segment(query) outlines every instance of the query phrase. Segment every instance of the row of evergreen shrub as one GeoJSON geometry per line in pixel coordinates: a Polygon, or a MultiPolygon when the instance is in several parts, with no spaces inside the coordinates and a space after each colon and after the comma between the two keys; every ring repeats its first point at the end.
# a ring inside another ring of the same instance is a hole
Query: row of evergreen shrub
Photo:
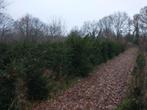
{"type": "Polygon", "coordinates": [[[145,61],[145,57],[142,51],[141,53],[139,50],[139,53],[136,59],[136,64],[132,73],[132,79],[129,90],[130,91],[128,95],[122,102],[115,110],[144,110],[143,94],[143,87],[144,79],[143,81],[144,76],[143,69],[144,71],[145,61]]]}
{"type": "Polygon", "coordinates": [[[0,96],[2,96],[0,99],[0,110],[4,110],[8,109],[15,95],[15,83],[17,78],[21,78],[26,84],[27,92],[27,98],[30,100],[39,100],[46,99],[51,88],[50,79],[55,80],[59,80],[64,77],[65,81],[67,77],[84,77],[88,76],[88,74],[93,68],[93,67],[102,63],[124,51],[124,45],[119,42],[95,38],[87,37],[83,38],[79,35],[75,33],[71,33],[65,40],[64,42],[50,42],[42,43],[20,42],[12,44],[0,44],[0,96]],[[3,76],[9,77],[7,79],[1,77],[3,76]],[[52,71],[50,72],[44,72],[46,71],[52,71]]]}

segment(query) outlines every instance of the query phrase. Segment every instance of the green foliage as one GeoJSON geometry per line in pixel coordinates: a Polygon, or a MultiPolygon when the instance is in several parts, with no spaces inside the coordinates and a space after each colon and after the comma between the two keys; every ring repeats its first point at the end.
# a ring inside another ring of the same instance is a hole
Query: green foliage
{"type": "Polygon", "coordinates": [[[145,58],[143,54],[144,53],[140,53],[138,56],[136,61],[137,65],[141,71],[144,67],[145,65],[145,58]]]}
{"type": "Polygon", "coordinates": [[[27,83],[28,91],[28,98],[31,100],[44,100],[48,98],[49,89],[48,84],[48,80],[44,75],[43,77],[40,73],[36,72],[36,73],[29,74],[27,77],[28,79],[27,83]]]}
{"type": "Polygon", "coordinates": [[[57,91],[57,89],[63,87],[58,86],[58,82],[66,82],[70,78],[84,77],[88,76],[90,71],[97,65],[102,63],[112,58],[117,55],[124,50],[124,46],[120,43],[115,41],[103,40],[97,38],[87,37],[82,38],[78,33],[72,32],[64,42],[48,42],[37,44],[38,43],[24,42],[25,43],[20,42],[12,44],[0,44],[0,71],[2,75],[7,75],[14,72],[17,77],[13,79],[14,78],[10,75],[9,79],[4,79],[0,80],[0,90],[8,92],[0,92],[1,97],[0,104],[1,110],[6,109],[12,102],[12,100],[15,95],[15,80],[18,78],[22,79],[25,83],[26,89],[27,89],[26,93],[28,100],[43,100],[48,98],[48,94],[51,94],[52,91],[57,91]],[[51,73],[45,72],[45,70],[51,71],[51,73]]]}
{"type": "Polygon", "coordinates": [[[103,58],[104,63],[106,60],[107,62],[107,60],[112,58],[120,53],[124,51],[124,45],[120,44],[122,43],[119,44],[119,42],[112,41],[106,40],[104,41],[102,41],[101,46],[101,51],[103,58]]]}
{"type": "Polygon", "coordinates": [[[114,110],[139,110],[140,106],[139,105],[140,101],[139,103],[136,99],[126,99],[121,103],[123,104],[119,105],[117,109],[114,110]]]}
{"type": "Polygon", "coordinates": [[[0,70],[4,70],[10,62],[9,55],[9,48],[8,50],[9,46],[8,45],[1,43],[0,46],[0,70]]]}
{"type": "Polygon", "coordinates": [[[70,64],[70,67],[72,67],[71,70],[68,70],[74,74],[79,76],[83,76],[83,77],[88,75],[88,72],[91,70],[92,66],[92,65],[89,58],[88,54],[90,54],[87,52],[90,52],[90,46],[86,40],[81,38],[80,36],[75,36],[77,35],[73,36],[71,35],[67,40],[67,46],[70,47],[69,54],[68,52],[70,59],[69,57],[70,61],[69,60],[70,64]]]}
{"type": "Polygon", "coordinates": [[[130,92],[128,97],[124,100],[123,101],[118,107],[116,110],[142,110],[143,108],[144,107],[142,98],[143,96],[142,92],[143,88],[143,82],[144,84],[143,80],[144,76],[142,72],[143,68],[144,70],[145,62],[145,55],[144,57],[143,53],[140,52],[138,56],[137,57],[136,62],[136,66],[134,68],[132,76],[133,76],[132,78],[132,82],[130,86],[130,92]]]}
{"type": "Polygon", "coordinates": [[[0,76],[0,110],[7,110],[10,106],[15,97],[15,77],[11,76],[0,76]]]}

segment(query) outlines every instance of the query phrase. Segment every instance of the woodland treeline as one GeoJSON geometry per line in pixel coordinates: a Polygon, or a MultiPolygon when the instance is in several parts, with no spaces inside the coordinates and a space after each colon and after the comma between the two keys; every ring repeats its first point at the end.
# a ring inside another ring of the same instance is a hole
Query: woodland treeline
{"type": "MultiPolygon", "coordinates": [[[[15,20],[7,14],[6,14],[4,10],[5,8],[5,2],[6,1],[2,0],[0,2],[0,41],[3,42],[10,42],[23,41],[40,42],[49,40],[54,39],[64,39],[64,37],[67,37],[70,32],[67,32],[66,27],[63,22],[59,19],[51,19],[51,22],[47,24],[37,18],[32,16],[28,14],[24,16],[17,20],[15,20]]],[[[133,18],[128,16],[129,15],[125,12],[117,12],[113,14],[106,16],[99,20],[85,22],[78,30],[78,28],[74,28],[70,31],[77,31],[82,37],[86,36],[90,36],[96,38],[119,38],[124,37],[128,38],[132,37],[135,41],[139,36],[144,37],[146,37],[147,29],[146,31],[147,25],[147,14],[146,16],[147,11],[147,7],[143,7],[140,11],[140,12],[134,15],[133,18]]]]}

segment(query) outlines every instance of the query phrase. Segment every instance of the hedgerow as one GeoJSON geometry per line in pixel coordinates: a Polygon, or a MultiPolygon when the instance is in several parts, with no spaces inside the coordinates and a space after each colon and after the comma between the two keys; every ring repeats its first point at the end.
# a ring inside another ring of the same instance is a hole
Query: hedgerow
{"type": "Polygon", "coordinates": [[[143,80],[144,76],[143,72],[145,64],[145,57],[143,52],[139,52],[139,53],[136,59],[136,64],[132,73],[132,79],[129,90],[129,94],[127,96],[122,102],[115,110],[143,110],[143,109],[145,105],[144,106],[143,95],[143,86],[144,82],[143,80]]]}
{"type": "Polygon", "coordinates": [[[124,45],[119,42],[115,41],[107,40],[102,40],[97,38],[87,37],[82,38],[79,34],[73,32],[66,38],[64,42],[45,42],[43,43],[21,42],[9,44],[0,44],[0,94],[3,98],[0,98],[0,110],[6,110],[12,102],[15,92],[15,80],[20,77],[25,83],[27,90],[26,92],[28,100],[43,100],[48,98],[48,94],[52,91],[53,87],[51,80],[54,82],[63,79],[65,80],[72,77],[84,77],[88,76],[90,71],[96,66],[112,58],[120,53],[124,50],[124,45]],[[13,71],[18,76],[13,79],[12,75],[13,71]],[[2,77],[3,75],[10,76],[10,78],[6,79],[2,77]],[[22,66],[17,72],[17,66],[22,66]],[[4,95],[6,89],[8,96],[4,95]],[[12,82],[7,84],[8,81],[12,82]],[[52,72],[45,72],[50,71],[52,72]]]}

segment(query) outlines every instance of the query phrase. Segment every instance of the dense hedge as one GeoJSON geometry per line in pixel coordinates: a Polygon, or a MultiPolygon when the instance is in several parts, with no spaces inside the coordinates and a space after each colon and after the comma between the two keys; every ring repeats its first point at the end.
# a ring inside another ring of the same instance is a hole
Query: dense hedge
{"type": "Polygon", "coordinates": [[[13,101],[13,100],[15,97],[15,81],[14,77],[7,77],[3,76],[3,78],[1,75],[0,82],[0,110],[7,110],[13,101]]]}
{"type": "Polygon", "coordinates": [[[145,57],[143,53],[140,53],[137,58],[136,61],[138,67],[141,71],[144,67],[145,65],[145,57]]]}
{"type": "Polygon", "coordinates": [[[73,32],[69,36],[64,42],[53,42],[39,43],[41,44],[27,42],[11,44],[0,44],[0,96],[3,96],[3,98],[0,98],[0,110],[6,110],[6,109],[11,102],[11,100],[13,100],[15,92],[15,80],[2,78],[3,75],[9,76],[13,73],[17,74],[15,78],[19,78],[21,77],[26,83],[27,91],[27,95],[28,99],[35,100],[39,100],[46,99],[50,90],[52,89],[50,85],[51,85],[49,81],[50,79],[55,80],[60,80],[61,78],[65,78],[65,80],[69,77],[83,77],[87,76],[90,70],[95,66],[112,58],[117,55],[121,52],[124,51],[124,45],[123,45],[119,42],[114,41],[90,38],[90,37],[81,38],[78,34],[73,32]],[[48,70],[52,71],[50,74],[47,72],[48,70]],[[13,83],[8,83],[8,82],[12,82],[13,83]],[[4,91],[6,90],[7,92],[4,91]],[[9,92],[11,93],[6,93],[9,92]]]}

